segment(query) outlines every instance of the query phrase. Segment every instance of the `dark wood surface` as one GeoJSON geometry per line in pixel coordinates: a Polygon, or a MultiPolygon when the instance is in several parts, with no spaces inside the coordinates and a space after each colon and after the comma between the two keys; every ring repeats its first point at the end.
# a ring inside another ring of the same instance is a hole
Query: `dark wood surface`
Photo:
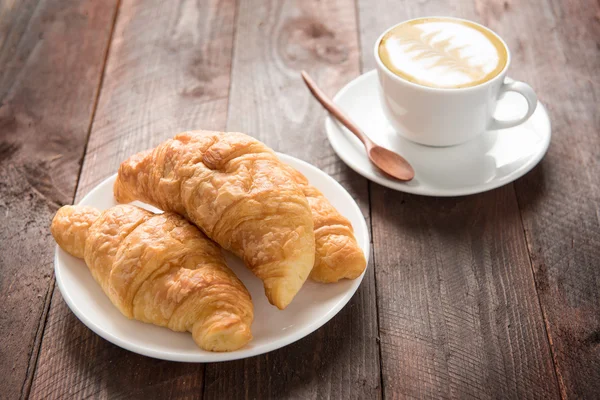
{"type": "Polygon", "coordinates": [[[116,5],[113,1],[64,0],[24,1],[0,1],[0,375],[0,398],[18,398],[28,394],[35,369],[48,309],[54,289],[53,266],[54,242],[49,232],[49,222],[60,205],[72,202],[96,101],[116,5]]]}
{"type": "Polygon", "coordinates": [[[338,398],[597,398],[600,391],[600,126],[598,102],[600,81],[600,7],[595,0],[434,0],[423,2],[384,0],[285,1],[224,0],[132,1],[0,0],[0,365],[0,398],[338,398]],[[351,302],[328,324],[297,343],[265,355],[238,361],[205,365],[157,361],[118,348],[91,332],[71,313],[53,282],[53,242],[47,227],[58,206],[78,201],[130,154],[152,146],[179,131],[194,128],[238,130],[251,134],[277,150],[311,162],[334,177],[355,197],[372,229],[372,252],[368,274],[351,302]],[[513,184],[479,195],[449,199],[429,198],[396,192],[365,180],[343,164],[328,145],[323,128],[324,112],[302,84],[298,71],[306,68],[327,93],[333,93],[354,77],[373,68],[372,45],[378,35],[393,23],[423,15],[457,15],[486,24],[504,37],[512,51],[511,76],[530,82],[550,112],[554,132],[549,152],[539,166],[513,184]]]}
{"type": "Polygon", "coordinates": [[[539,35],[532,46],[523,51],[520,62],[525,66],[519,77],[529,81],[537,88],[540,97],[548,107],[553,123],[553,138],[546,160],[534,171],[514,184],[520,208],[537,288],[563,398],[600,398],[600,111],[600,13],[597,1],[550,1],[548,5],[549,13],[541,13],[530,4],[524,5],[524,11],[531,17],[518,16],[515,24],[526,23],[536,26],[539,35]]]}

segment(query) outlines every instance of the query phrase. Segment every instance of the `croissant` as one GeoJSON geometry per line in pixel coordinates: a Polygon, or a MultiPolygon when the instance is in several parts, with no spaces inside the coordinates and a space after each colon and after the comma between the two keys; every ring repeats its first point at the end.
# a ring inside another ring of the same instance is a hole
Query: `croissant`
{"type": "Polygon", "coordinates": [[[354,279],[361,275],[366,267],[366,259],[355,238],[351,223],[337,211],[319,190],[309,184],[308,180],[298,171],[284,163],[284,167],[302,190],[308,201],[312,212],[316,245],[316,251],[315,264],[309,277],[316,281],[326,283],[336,282],[343,278],[354,279]]]}
{"type": "Polygon", "coordinates": [[[180,133],[152,150],[136,154],[121,164],[114,188],[115,199],[121,203],[139,200],[184,216],[203,230],[206,235],[241,258],[257,277],[263,281],[266,297],[273,304],[282,310],[291,302],[307,278],[314,264],[315,252],[315,241],[311,211],[305,196],[285,170],[273,151],[260,142],[245,134],[202,131],[180,133]]]}
{"type": "Polygon", "coordinates": [[[189,331],[198,346],[209,351],[232,351],[242,347],[252,339],[250,327],[253,319],[253,307],[250,295],[242,283],[226,265],[220,249],[194,226],[175,213],[155,214],[131,205],[119,205],[102,212],[94,208],[82,206],[65,206],[59,209],[52,222],[51,232],[60,247],[73,256],[84,259],[94,277],[110,300],[126,317],[168,328],[175,331],[189,331]]]}

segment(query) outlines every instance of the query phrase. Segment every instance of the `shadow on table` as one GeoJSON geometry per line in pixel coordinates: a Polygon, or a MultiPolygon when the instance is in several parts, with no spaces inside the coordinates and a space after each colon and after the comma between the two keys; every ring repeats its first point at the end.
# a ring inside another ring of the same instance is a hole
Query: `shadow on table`
{"type": "Polygon", "coordinates": [[[374,240],[380,238],[385,241],[392,240],[396,235],[400,241],[403,233],[413,235],[426,235],[426,231],[433,232],[451,243],[455,242],[461,234],[470,234],[490,228],[490,223],[495,222],[502,224],[508,221],[517,222],[521,217],[520,213],[534,210],[547,191],[545,180],[544,161],[531,171],[513,183],[501,187],[487,192],[465,196],[451,197],[432,197],[408,194],[390,189],[373,182],[370,183],[371,195],[371,216],[373,220],[374,240]]]}
{"type": "Polygon", "coordinates": [[[59,292],[55,293],[52,321],[48,322],[48,329],[32,392],[32,398],[41,398],[51,392],[59,397],[156,398],[202,397],[209,398],[255,398],[326,397],[349,391],[364,394],[365,398],[375,397],[379,387],[378,347],[374,333],[365,338],[365,332],[375,332],[373,326],[365,327],[370,318],[362,318],[361,305],[366,288],[359,290],[349,304],[334,318],[311,335],[293,344],[273,352],[243,360],[209,364],[180,363],[153,359],[124,350],[103,339],[84,326],[67,307],[59,292]]]}
{"type": "Polygon", "coordinates": [[[521,178],[515,181],[514,186],[518,201],[519,206],[521,213],[536,212],[536,209],[545,196],[550,195],[551,187],[548,185],[551,172],[548,171],[553,167],[549,163],[549,159],[544,159],[528,173],[521,178]]]}

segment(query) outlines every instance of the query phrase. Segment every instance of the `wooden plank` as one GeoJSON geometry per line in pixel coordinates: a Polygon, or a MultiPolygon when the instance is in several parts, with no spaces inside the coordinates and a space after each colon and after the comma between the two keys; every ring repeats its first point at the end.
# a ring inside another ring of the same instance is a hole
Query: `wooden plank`
{"type": "MultiPolygon", "coordinates": [[[[219,129],[225,128],[235,5],[234,0],[198,2],[193,0],[169,1],[126,0],[121,2],[100,96],[76,197],[77,202],[97,183],[117,170],[120,162],[133,153],[150,147],[182,130],[201,127],[219,129]]],[[[31,394],[31,398],[124,398],[139,397],[162,398],[197,397],[202,391],[204,366],[199,364],[170,363],[136,355],[112,345],[89,330],[71,313],[55,289],[31,394]]]]}
{"type": "MultiPolygon", "coordinates": [[[[318,1],[259,1],[241,0],[239,6],[235,38],[231,93],[227,128],[250,133],[275,149],[305,160],[319,167],[340,181],[360,204],[364,214],[368,216],[368,197],[366,181],[346,167],[334,154],[327,141],[323,126],[325,113],[304,86],[299,74],[305,68],[327,92],[334,93],[359,72],[355,6],[352,0],[318,1]]],[[[380,384],[373,265],[371,265],[357,294],[338,316],[310,336],[292,345],[265,355],[235,362],[206,365],[205,397],[209,399],[240,398],[377,398],[380,394],[380,384]]]]}
{"type": "MultiPolygon", "coordinates": [[[[427,198],[403,194],[373,184],[371,194],[373,232],[381,338],[384,396],[392,398],[558,398],[559,390],[543,319],[535,287],[518,205],[512,184],[484,194],[452,199],[427,198]]],[[[377,36],[388,27],[400,21],[423,15],[455,15],[486,23],[512,42],[521,38],[543,38],[519,7],[509,2],[478,1],[474,10],[472,3],[459,1],[433,1],[422,3],[383,1],[374,5],[366,0],[360,0],[359,5],[363,62],[366,71],[374,67],[372,47],[377,36]],[[510,24],[519,15],[519,23],[510,24]]],[[[513,71],[519,71],[529,66],[519,63],[527,45],[524,39],[514,49],[513,71]]]]}
{"type": "Polygon", "coordinates": [[[18,398],[28,394],[51,295],[54,285],[52,271],[53,241],[48,228],[52,216],[60,205],[72,202],[99,85],[116,5],[116,1],[25,0],[0,2],[0,332],[0,398],[18,398]]]}
{"type": "Polygon", "coordinates": [[[202,128],[219,130],[225,127],[230,74],[235,6],[235,0],[195,2],[191,0],[179,0],[175,2],[128,0],[122,2],[107,65],[106,77],[86,155],[77,197],[79,198],[111,173],[116,172],[121,162],[135,152],[155,146],[176,133],[188,129],[202,128]]]}
{"type": "Polygon", "coordinates": [[[595,0],[580,1],[549,1],[542,3],[543,13],[536,5],[522,4],[512,24],[532,26],[531,30],[513,35],[513,47],[519,46],[519,38],[530,37],[518,54],[517,62],[524,67],[523,79],[530,81],[549,110],[553,126],[552,142],[545,160],[531,173],[517,182],[515,186],[522,214],[538,290],[553,350],[563,397],[576,399],[597,398],[600,392],[600,140],[600,124],[598,102],[600,95],[600,53],[598,49],[600,5],[595,0]]]}
{"type": "Polygon", "coordinates": [[[513,191],[510,186],[481,195],[457,199],[427,199],[401,194],[378,187],[372,192],[374,237],[376,258],[384,391],[389,397],[464,398],[492,398],[498,396],[510,398],[558,398],[558,388],[532,277],[519,214],[513,191]]]}

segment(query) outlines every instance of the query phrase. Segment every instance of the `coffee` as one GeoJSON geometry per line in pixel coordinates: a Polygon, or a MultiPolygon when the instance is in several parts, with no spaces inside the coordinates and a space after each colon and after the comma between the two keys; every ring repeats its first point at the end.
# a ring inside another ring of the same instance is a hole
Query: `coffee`
{"type": "Polygon", "coordinates": [[[490,80],[499,74],[507,64],[508,53],[504,44],[494,33],[483,27],[472,22],[451,18],[429,17],[408,21],[394,27],[383,36],[378,48],[378,54],[385,67],[401,78],[420,85],[437,88],[461,88],[475,86],[490,80]]]}

